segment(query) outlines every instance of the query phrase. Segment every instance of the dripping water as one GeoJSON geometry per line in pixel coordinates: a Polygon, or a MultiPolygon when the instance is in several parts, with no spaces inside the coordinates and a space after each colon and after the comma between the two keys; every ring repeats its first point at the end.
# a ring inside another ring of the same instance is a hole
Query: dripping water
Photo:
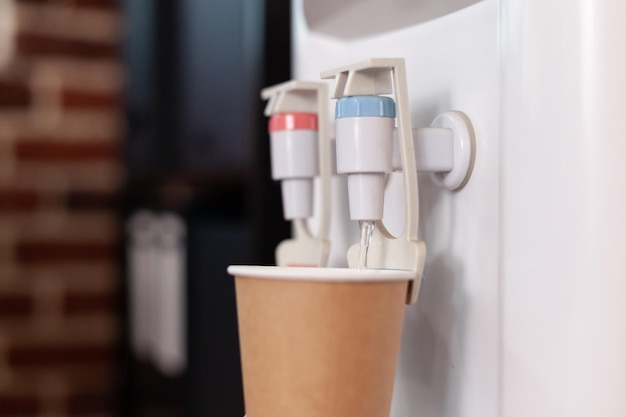
{"type": "Polygon", "coordinates": [[[361,220],[359,221],[360,233],[360,245],[357,266],[358,270],[367,268],[367,261],[368,251],[370,246],[375,225],[374,221],[361,220]]]}

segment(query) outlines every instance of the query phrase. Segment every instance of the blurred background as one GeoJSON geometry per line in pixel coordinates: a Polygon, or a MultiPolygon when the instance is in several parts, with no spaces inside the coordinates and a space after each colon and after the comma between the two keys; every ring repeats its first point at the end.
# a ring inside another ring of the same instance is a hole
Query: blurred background
{"type": "Polygon", "coordinates": [[[224,270],[231,263],[272,264],[275,244],[289,234],[288,224],[282,220],[279,186],[269,179],[269,143],[258,89],[290,78],[290,0],[0,0],[0,416],[167,416],[242,417],[243,408],[233,284],[224,270]]]}

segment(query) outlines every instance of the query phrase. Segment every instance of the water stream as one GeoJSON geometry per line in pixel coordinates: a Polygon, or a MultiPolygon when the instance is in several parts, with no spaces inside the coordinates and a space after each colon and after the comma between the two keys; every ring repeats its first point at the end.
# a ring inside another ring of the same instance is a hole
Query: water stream
{"type": "Polygon", "coordinates": [[[357,267],[359,270],[363,269],[367,269],[367,263],[368,251],[370,246],[375,225],[374,221],[361,220],[359,221],[360,233],[360,243],[357,267]]]}

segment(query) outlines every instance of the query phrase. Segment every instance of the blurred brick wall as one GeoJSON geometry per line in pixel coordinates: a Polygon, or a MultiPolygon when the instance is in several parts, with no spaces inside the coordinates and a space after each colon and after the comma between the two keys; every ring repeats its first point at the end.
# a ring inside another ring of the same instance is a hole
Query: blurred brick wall
{"type": "Polygon", "coordinates": [[[116,294],[118,286],[117,254],[118,234],[115,200],[123,175],[120,159],[120,143],[124,133],[120,99],[123,77],[120,54],[122,30],[120,6],[113,0],[17,0],[15,4],[17,23],[14,54],[7,65],[0,69],[0,416],[105,416],[113,414],[113,392],[119,327],[116,294]]]}

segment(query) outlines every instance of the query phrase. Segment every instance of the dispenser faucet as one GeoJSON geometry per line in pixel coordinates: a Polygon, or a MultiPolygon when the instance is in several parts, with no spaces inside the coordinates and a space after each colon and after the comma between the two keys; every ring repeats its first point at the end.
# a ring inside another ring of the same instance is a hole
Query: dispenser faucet
{"type": "Polygon", "coordinates": [[[327,87],[324,83],[299,81],[293,80],[263,89],[261,93],[262,98],[269,100],[265,110],[265,115],[270,116],[269,127],[271,147],[272,178],[281,181],[283,204],[283,213],[286,220],[292,221],[294,228],[294,238],[281,242],[276,249],[276,263],[280,266],[326,266],[329,253],[330,205],[331,157],[330,140],[327,127],[328,101],[327,87]],[[313,215],[313,180],[319,178],[319,199],[318,228],[316,232],[310,231],[306,221],[313,215]]]}
{"type": "MultiPolygon", "coordinates": [[[[335,84],[332,97],[337,99],[337,159],[338,171],[347,173],[352,176],[348,180],[349,185],[350,211],[352,219],[374,221],[376,228],[372,232],[367,262],[367,268],[400,269],[413,271],[414,277],[408,288],[407,303],[414,303],[417,299],[425,258],[425,244],[417,239],[419,217],[418,208],[418,187],[416,166],[408,99],[405,63],[402,58],[378,58],[322,72],[322,79],[335,78],[335,84]],[[384,189],[384,174],[393,170],[391,161],[394,115],[397,120],[401,151],[402,168],[404,173],[405,209],[404,232],[396,238],[389,233],[381,221],[384,189]],[[383,96],[394,94],[395,102],[388,97],[383,96]],[[364,154],[355,157],[356,152],[364,154]]],[[[359,258],[364,258],[360,243],[348,249],[348,265],[354,268],[359,266],[359,258]]]]}

